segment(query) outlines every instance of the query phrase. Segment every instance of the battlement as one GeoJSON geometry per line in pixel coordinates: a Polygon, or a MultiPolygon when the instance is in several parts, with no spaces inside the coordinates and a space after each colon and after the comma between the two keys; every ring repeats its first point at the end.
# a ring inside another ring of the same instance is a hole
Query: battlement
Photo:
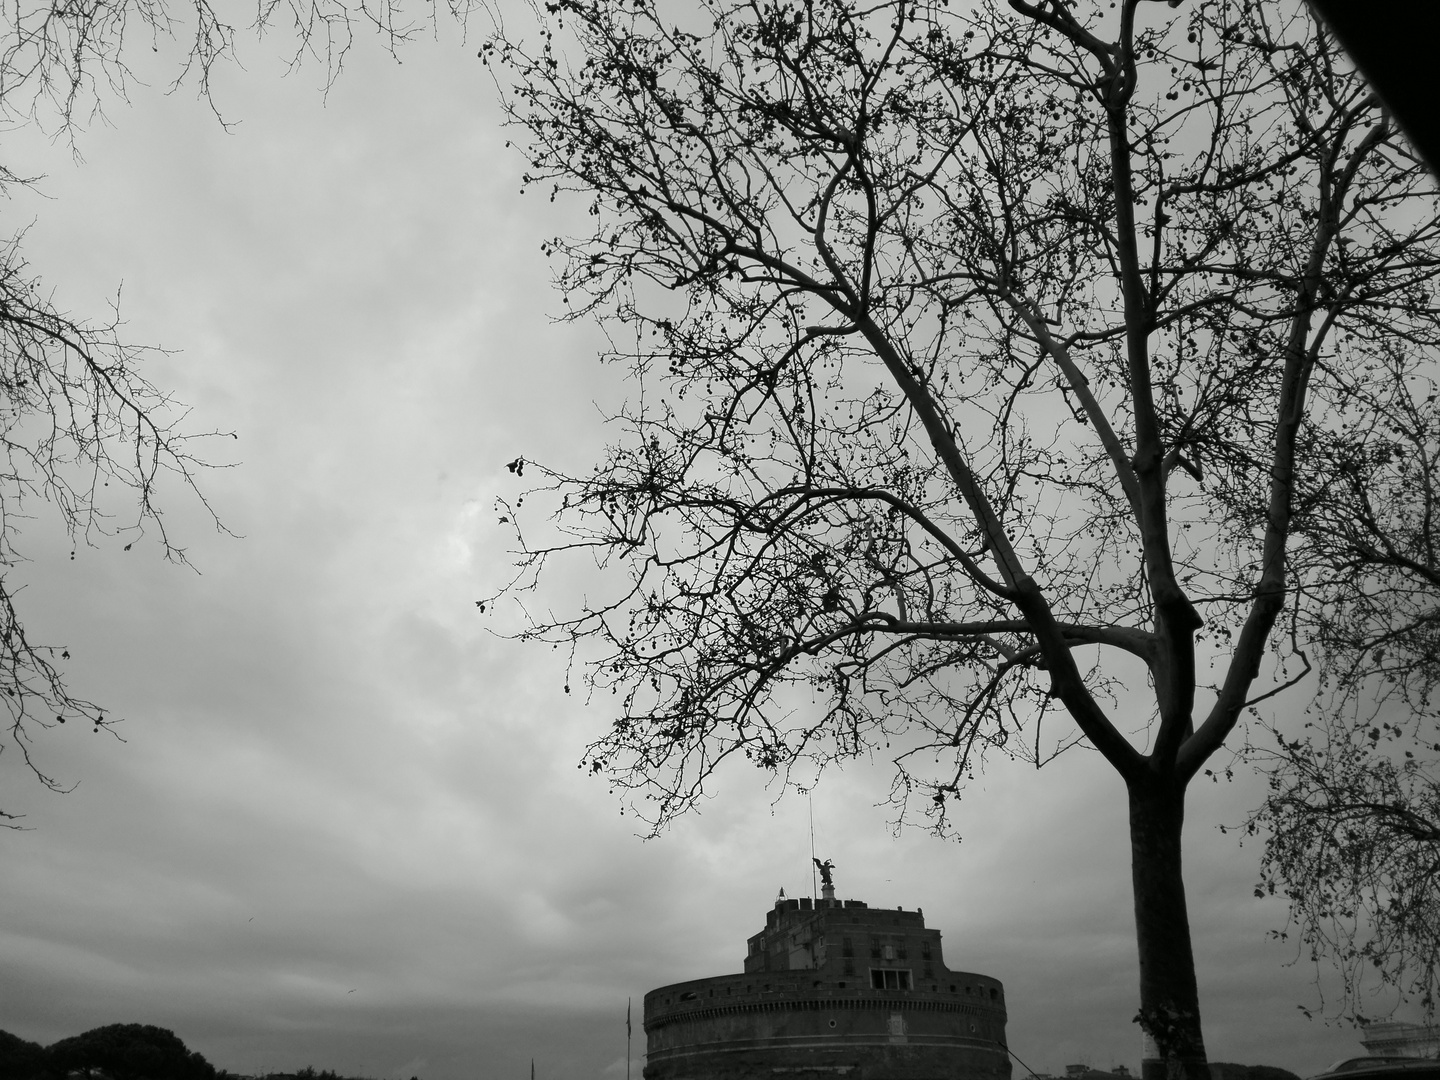
{"type": "Polygon", "coordinates": [[[868,909],[868,905],[863,901],[805,897],[803,898],[782,898],[777,900],[774,906],[767,914],[767,926],[773,926],[780,920],[785,918],[788,913],[797,912],[827,911],[847,909],[868,909]]]}
{"type": "Polygon", "coordinates": [[[848,921],[853,924],[870,924],[911,925],[917,928],[924,928],[923,910],[906,911],[902,906],[892,909],[871,907],[863,900],[802,897],[804,898],[779,898],[766,916],[766,929],[774,928],[781,923],[820,914],[832,919],[838,916],[840,921],[848,921]]]}
{"type": "Polygon", "coordinates": [[[940,932],[925,929],[923,911],[869,907],[864,901],[782,897],[767,914],[765,928],[748,939],[744,969],[745,973],[822,969],[836,977],[861,976],[872,968],[893,970],[892,980],[910,985],[936,977],[936,971],[942,969],[940,932]]]}

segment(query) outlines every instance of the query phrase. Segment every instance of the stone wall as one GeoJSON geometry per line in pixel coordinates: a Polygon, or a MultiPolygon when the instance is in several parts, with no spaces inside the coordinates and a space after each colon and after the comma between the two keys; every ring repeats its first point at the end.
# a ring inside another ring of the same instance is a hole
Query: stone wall
{"type": "Polygon", "coordinates": [[[942,964],[938,931],[924,929],[921,913],[868,908],[855,902],[811,903],[792,900],[779,902],[769,916],[765,930],[751,938],[745,973],[674,984],[647,993],[644,1010],[647,1051],[646,1080],[747,1080],[842,1076],[855,1080],[1008,1080],[1011,1068],[1005,1046],[1005,1004],[1001,983],[985,975],[950,970],[942,964]],[[886,973],[902,973],[884,988],[886,973]]]}

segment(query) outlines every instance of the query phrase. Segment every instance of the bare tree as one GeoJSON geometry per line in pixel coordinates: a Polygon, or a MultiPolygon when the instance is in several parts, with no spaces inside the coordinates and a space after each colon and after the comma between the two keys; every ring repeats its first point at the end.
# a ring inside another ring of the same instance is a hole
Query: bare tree
{"type": "Polygon", "coordinates": [[[1256,756],[1268,774],[1271,792],[1247,830],[1265,830],[1261,889],[1289,900],[1292,924],[1276,934],[1283,940],[1293,934],[1316,968],[1339,973],[1342,1011],[1360,1022],[1403,1001],[1414,1001],[1433,1017],[1440,992],[1440,776],[1435,767],[1437,745],[1418,743],[1407,728],[1381,721],[1371,726],[1353,724],[1346,718],[1315,724],[1302,738],[1288,739],[1276,732],[1276,747],[1256,756]]]}
{"type": "MultiPolygon", "coordinates": [[[[113,721],[99,705],[72,693],[60,665],[69,653],[31,640],[20,621],[23,524],[38,512],[57,516],[75,543],[91,543],[103,536],[119,536],[129,546],[141,532],[156,535],[167,559],[185,558],[166,530],[154,497],[166,476],[196,494],[197,441],[218,433],[186,430],[183,410],[143,375],[148,350],[122,338],[118,308],[99,321],[72,314],[61,308],[28,268],[21,247],[23,227],[0,246],[0,531],[0,695],[8,712],[8,741],[40,781],[54,790],[64,788],[31,754],[37,730],[72,720],[113,731],[113,721]],[[134,497],[127,507],[120,505],[120,490],[134,497]]],[[[189,82],[218,115],[209,80],[214,65],[233,58],[238,31],[206,0],[167,5],[163,0],[40,0],[7,5],[0,19],[0,121],[11,126],[33,125],[72,143],[109,101],[124,100],[137,83],[131,64],[137,44],[147,56],[165,39],[182,39],[173,85],[189,82]]],[[[324,66],[326,85],[338,75],[359,28],[372,29],[392,51],[434,16],[432,4],[412,23],[393,0],[347,4],[338,0],[259,0],[249,30],[284,30],[294,64],[313,58],[324,66]]],[[[8,160],[0,165],[0,196],[40,181],[8,160]]],[[[448,10],[464,18],[465,0],[452,0],[448,10]]],[[[0,810],[0,823],[14,824],[16,815],[0,810]]]]}
{"type": "MultiPolygon", "coordinates": [[[[157,536],[165,557],[184,561],[184,552],[173,543],[154,499],[167,474],[193,491],[200,462],[191,448],[204,433],[186,433],[179,425],[184,413],[139,372],[147,351],[124,343],[114,323],[95,325],[79,321],[56,309],[27,271],[16,240],[0,250],[0,459],[5,463],[0,479],[0,696],[8,713],[8,740],[37,778],[52,790],[64,790],[31,754],[35,730],[74,721],[113,731],[113,721],[98,704],[71,693],[60,665],[70,654],[63,648],[35,643],[26,633],[18,611],[23,584],[21,532],[36,511],[57,516],[74,543],[92,543],[101,536],[121,536],[127,549],[147,530],[157,536]],[[128,511],[117,505],[107,488],[126,489],[134,497],[128,511]]],[[[0,810],[0,818],[13,825],[17,816],[0,810]]]]}
{"type": "Polygon", "coordinates": [[[1340,1011],[1358,1018],[1409,999],[1433,1016],[1440,993],[1440,736],[1435,697],[1440,673],[1440,579],[1437,483],[1440,472],[1440,390],[1432,376],[1413,368],[1401,343],[1354,375],[1349,395],[1357,423],[1333,426],[1316,440],[1323,461],[1302,497],[1296,526],[1305,539],[1298,552],[1319,601],[1300,608],[1321,677],[1310,720],[1300,734],[1279,729],[1247,752],[1269,780],[1268,798],[1246,828],[1265,837],[1262,889],[1288,898],[1293,922],[1279,936],[1295,935],[1317,965],[1334,968],[1340,976],[1340,1011]]]}
{"type": "MultiPolygon", "coordinates": [[[[409,15],[399,0],[256,0],[247,26],[238,27],[209,0],[118,0],[67,0],[63,3],[19,2],[8,6],[0,23],[0,115],[9,122],[34,123],[70,136],[112,102],[126,100],[138,81],[132,66],[137,39],[149,53],[174,40],[182,44],[170,88],[192,85],[200,98],[219,113],[221,108],[211,95],[211,75],[215,66],[235,59],[237,40],[246,29],[258,36],[274,32],[282,34],[292,66],[309,60],[321,63],[327,89],[340,74],[360,28],[374,33],[391,53],[430,23],[437,6],[434,0],[424,6],[418,19],[409,15]]],[[[469,7],[468,0],[447,0],[448,11],[462,18],[469,7]]]]}
{"type": "Polygon", "coordinates": [[[1335,437],[1384,423],[1357,383],[1405,394],[1436,354],[1440,223],[1431,179],[1327,34],[1297,2],[1212,0],[1180,10],[1137,1],[1011,0],[1008,7],[909,0],[710,0],[679,8],[649,0],[551,0],[531,41],[501,20],[486,49],[537,187],[588,199],[594,231],[550,241],[570,317],[602,319],[634,389],[613,445],[591,472],[513,461],[558,502],[553,534],[519,533],[521,573],[506,591],[533,613],[522,634],[570,649],[617,715],[585,760],[623,790],[656,830],[694,804],[714,771],[731,757],[802,780],[829,762],[888,752],[899,807],[924,806],[938,823],[991,750],[1040,762],[1077,740],[1102,753],[1127,790],[1140,967],[1139,1022],[1157,1047],[1146,1073],[1207,1077],[1182,869],[1181,836],[1187,785],[1226,744],[1244,714],[1308,673],[1311,614],[1354,585],[1359,570],[1328,558],[1316,531],[1295,528],[1321,492],[1341,508],[1357,496],[1328,476],[1335,437]],[[569,611],[528,595],[562,554],[590,554],[608,571],[569,611]]]}

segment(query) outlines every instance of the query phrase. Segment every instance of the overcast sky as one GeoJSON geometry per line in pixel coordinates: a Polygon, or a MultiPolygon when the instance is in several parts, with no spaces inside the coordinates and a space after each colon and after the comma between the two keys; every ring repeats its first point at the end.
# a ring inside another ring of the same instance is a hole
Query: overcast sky
{"type": "MultiPolygon", "coordinates": [[[[69,644],[74,688],[123,716],[123,744],[71,724],[36,741],[42,765],[76,790],[59,797],[26,778],[12,751],[0,757],[1,806],[24,813],[31,831],[0,833],[0,1027],[42,1044],[110,1022],[167,1026],[218,1066],[243,1072],[313,1066],[381,1078],[524,1078],[533,1056],[539,1080],[624,1076],[626,1000],[671,981],[735,972],[777,891],[810,894],[808,805],[774,797],[757,774],[727,773],[702,814],[645,843],[602,784],[576,771],[583,745],[609,717],[565,694],[558,654],[491,637],[472,600],[494,587],[507,556],[491,502],[514,485],[503,464],[520,454],[584,466],[602,437],[598,405],[624,394],[618,372],[599,367],[593,330],[560,325],[539,241],[582,210],[519,194],[520,160],[505,147],[488,73],[449,30],[391,60],[363,44],[326,101],[315,69],[282,79],[270,44],[245,43],[244,64],[217,80],[229,133],[188,93],[140,87],[81,137],[84,159],[8,134],[9,167],[49,173],[43,192],[7,203],[5,233],[30,225],[25,250],[65,308],[100,313],[121,284],[129,337],[175,350],[152,365],[152,378],[192,406],[191,428],[234,430],[211,454],[235,466],[204,476],[203,489],[233,535],[217,533],[195,502],[173,492],[166,520],[199,572],[164,563],[153,543],[71,548],[38,519],[27,533],[23,613],[34,638],[69,644]]],[[[887,828],[882,765],[825,777],[812,802],[819,852],[835,861],[840,895],[923,912],[944,935],[946,962],[1005,982],[1012,1050],[1037,1072],[1077,1062],[1138,1067],[1137,990],[1123,790],[1094,755],[1076,752],[1037,775],[1020,766],[992,770],[962,804],[963,844],[887,828]]],[[[1265,933],[1284,924],[1283,905],[1253,898],[1257,852],[1217,833],[1257,797],[1238,783],[1195,790],[1186,834],[1189,892],[1210,1057],[1310,1073],[1360,1050],[1353,1031],[1306,1020],[1297,1006],[1314,1004],[1313,970],[1265,933]]]]}

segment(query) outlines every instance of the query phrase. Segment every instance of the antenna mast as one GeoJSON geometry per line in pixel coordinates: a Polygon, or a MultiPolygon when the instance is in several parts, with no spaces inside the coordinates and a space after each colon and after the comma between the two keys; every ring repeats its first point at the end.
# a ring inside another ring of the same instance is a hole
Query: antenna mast
{"type": "Polygon", "coordinates": [[[812,886],[812,897],[818,895],[818,887],[816,877],[816,867],[818,863],[816,856],[814,823],[813,814],[813,789],[807,791],[807,799],[809,806],[809,816],[812,886]]]}

